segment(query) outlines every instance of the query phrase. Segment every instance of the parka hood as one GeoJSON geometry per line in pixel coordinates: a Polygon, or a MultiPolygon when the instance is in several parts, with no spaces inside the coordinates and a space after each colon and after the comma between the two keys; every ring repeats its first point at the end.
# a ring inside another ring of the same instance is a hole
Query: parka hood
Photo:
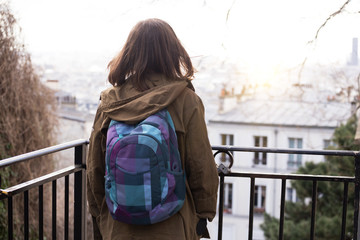
{"type": "Polygon", "coordinates": [[[101,94],[101,110],[111,119],[131,123],[135,123],[140,121],[166,107],[170,105],[187,87],[194,90],[192,84],[187,81],[166,81],[162,75],[153,75],[149,78],[149,82],[154,86],[145,91],[141,92],[136,90],[127,83],[127,86],[117,87],[113,87],[106,90],[101,94]]]}

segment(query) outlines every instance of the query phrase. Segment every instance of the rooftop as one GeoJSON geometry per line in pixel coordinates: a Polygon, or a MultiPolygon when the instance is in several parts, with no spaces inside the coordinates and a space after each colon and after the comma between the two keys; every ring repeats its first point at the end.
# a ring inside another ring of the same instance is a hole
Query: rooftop
{"type": "Polygon", "coordinates": [[[295,101],[265,100],[253,99],[251,100],[247,100],[240,103],[236,103],[231,110],[223,113],[215,113],[209,120],[209,122],[231,123],[242,124],[263,125],[292,126],[307,127],[334,128],[349,118],[351,113],[351,103],[329,102],[315,102],[295,101]]]}

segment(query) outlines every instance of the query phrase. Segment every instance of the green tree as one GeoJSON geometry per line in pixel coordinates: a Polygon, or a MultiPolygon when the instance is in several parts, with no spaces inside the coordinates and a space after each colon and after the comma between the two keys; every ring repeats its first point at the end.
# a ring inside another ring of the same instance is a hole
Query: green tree
{"type": "MultiPolygon", "coordinates": [[[[52,92],[45,87],[41,82],[32,65],[30,55],[26,52],[23,44],[18,40],[21,30],[17,23],[6,2],[2,1],[0,5],[0,113],[0,160],[9,157],[32,151],[52,145],[53,139],[54,126],[56,126],[55,109],[55,99],[52,92]]],[[[11,185],[17,184],[36,177],[53,170],[53,165],[52,160],[47,157],[46,160],[38,159],[18,164],[13,166],[0,169],[1,183],[1,188],[5,188],[11,185]]],[[[13,198],[14,210],[14,228],[16,235],[15,237],[22,239],[20,232],[23,227],[21,223],[21,218],[23,209],[22,196],[13,198]]],[[[0,201],[0,239],[6,239],[7,231],[7,213],[5,201],[0,201]]],[[[30,215],[37,216],[35,212],[37,209],[37,190],[34,194],[30,191],[30,215]]],[[[31,227],[36,225],[36,218],[32,217],[31,227]]],[[[45,225],[49,222],[45,220],[45,225]]],[[[37,238],[34,234],[32,238],[37,238]]]]}
{"type": "MultiPolygon", "coordinates": [[[[323,240],[336,239],[340,240],[344,184],[335,182],[326,182],[318,181],[318,194],[316,218],[315,227],[316,225],[315,233],[316,239],[323,240]]],[[[285,207],[284,234],[284,239],[298,240],[309,239],[310,235],[310,222],[311,204],[312,188],[312,181],[292,181],[292,187],[296,189],[298,200],[297,202],[286,202],[285,207]]],[[[324,175],[354,176],[354,157],[328,156],[325,161],[317,164],[308,161],[304,166],[299,168],[297,173],[301,174],[324,175]]],[[[354,139],[357,123],[356,117],[352,116],[346,123],[336,128],[332,138],[334,145],[328,149],[337,150],[359,150],[359,145],[354,139]]],[[[267,240],[273,240],[278,239],[279,220],[265,213],[264,222],[261,227],[267,240]]],[[[349,188],[347,215],[346,239],[352,239],[353,225],[353,219],[354,185],[350,183],[349,188]]]]}

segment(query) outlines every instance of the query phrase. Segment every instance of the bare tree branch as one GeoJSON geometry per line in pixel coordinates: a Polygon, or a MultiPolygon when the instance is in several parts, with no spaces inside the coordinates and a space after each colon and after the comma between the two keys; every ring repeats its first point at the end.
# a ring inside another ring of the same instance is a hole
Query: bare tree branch
{"type": "MultiPolygon", "coordinates": [[[[347,0],[338,10],[329,15],[329,16],[324,22],[318,29],[316,32],[315,36],[313,40],[308,41],[308,44],[313,44],[318,38],[320,32],[325,25],[334,17],[343,12],[345,7],[351,2],[351,0],[347,0]]],[[[303,61],[300,65],[300,69],[298,75],[298,81],[300,81],[303,69],[304,69],[306,63],[308,58],[306,56],[303,61]]],[[[360,11],[359,12],[360,14],[360,11]]]]}
{"type": "Polygon", "coordinates": [[[226,19],[226,24],[228,22],[229,16],[231,11],[233,7],[236,2],[236,0],[233,0],[233,1],[230,7],[227,12],[226,19]]]}
{"type": "Polygon", "coordinates": [[[300,81],[303,70],[307,61],[307,57],[305,57],[303,61],[300,65],[300,69],[298,75],[298,81],[300,81]]]}
{"type": "Polygon", "coordinates": [[[325,21],[318,29],[313,40],[309,41],[309,43],[313,43],[316,39],[317,40],[319,34],[322,28],[325,27],[325,26],[328,22],[331,19],[342,12],[347,5],[351,2],[351,0],[347,0],[339,9],[330,15],[329,16],[325,21]]]}
{"type": "MultiPolygon", "coordinates": [[[[0,116],[0,160],[9,157],[36,150],[51,145],[55,142],[55,128],[57,120],[56,113],[56,104],[53,92],[46,88],[42,83],[31,62],[30,54],[25,50],[24,45],[18,38],[21,31],[16,19],[8,5],[8,3],[0,0],[0,116]]],[[[3,183],[2,187],[8,187],[43,175],[54,170],[54,162],[52,156],[47,156],[43,158],[34,159],[30,162],[24,162],[11,166],[10,170],[5,169],[1,169],[0,173],[3,183]],[[6,181],[7,186],[3,186],[6,181]]],[[[20,198],[14,198],[13,206],[13,228],[15,236],[20,236],[23,231],[23,226],[20,219],[23,215],[23,203],[20,198]]],[[[29,222],[30,232],[37,228],[36,213],[36,209],[38,205],[38,199],[36,195],[30,195],[29,200],[29,215],[33,216],[29,222]]],[[[44,231],[45,237],[51,236],[49,223],[51,219],[48,217],[49,213],[48,209],[51,207],[49,196],[45,192],[48,187],[44,186],[44,231]]],[[[3,217],[0,213],[0,233],[4,228],[4,224],[3,217]]],[[[0,212],[5,211],[3,206],[0,205],[0,212]]]]}
{"type": "Polygon", "coordinates": [[[358,94],[360,97],[360,72],[357,77],[358,90],[358,94]]]}

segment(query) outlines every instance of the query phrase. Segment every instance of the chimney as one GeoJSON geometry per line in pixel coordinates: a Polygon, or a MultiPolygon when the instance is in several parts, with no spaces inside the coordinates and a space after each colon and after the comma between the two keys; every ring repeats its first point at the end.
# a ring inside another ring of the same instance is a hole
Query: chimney
{"type": "Polygon", "coordinates": [[[57,80],[48,79],[45,84],[46,86],[55,91],[59,91],[60,89],[59,85],[59,81],[57,80]]]}
{"type": "Polygon", "coordinates": [[[236,107],[237,103],[237,99],[234,93],[234,89],[233,88],[231,92],[228,92],[224,87],[221,91],[219,98],[219,109],[218,111],[220,114],[228,112],[232,110],[236,107]]]}

